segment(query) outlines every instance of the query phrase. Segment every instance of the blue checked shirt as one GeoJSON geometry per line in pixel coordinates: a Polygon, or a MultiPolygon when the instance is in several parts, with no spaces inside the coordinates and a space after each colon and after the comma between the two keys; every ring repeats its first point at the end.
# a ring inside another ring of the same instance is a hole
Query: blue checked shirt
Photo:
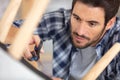
{"type": "MultiPolygon", "coordinates": [[[[119,19],[117,16],[116,21],[111,29],[107,31],[103,38],[102,39],[96,46],[96,50],[98,58],[99,60],[104,54],[105,53],[112,47],[112,45],[116,42],[120,42],[120,17],[119,19]]],[[[99,77],[99,80],[120,80],[120,52],[112,61],[103,72],[99,77]]]]}
{"type": "MultiPolygon", "coordinates": [[[[70,71],[70,68],[71,60],[73,56],[77,51],[77,50],[72,44],[70,34],[70,20],[71,10],[67,10],[61,9],[60,10],[53,12],[48,13],[43,16],[42,20],[38,26],[38,28],[35,34],[39,34],[43,41],[52,39],[53,41],[53,76],[61,78],[65,80],[66,80],[69,75],[70,71]]],[[[118,18],[117,17],[116,22],[113,27],[109,30],[108,30],[103,38],[96,46],[96,50],[98,59],[100,59],[109,48],[116,42],[120,41],[120,19],[118,18]]],[[[117,55],[117,56],[110,64],[99,77],[98,79],[101,80],[113,80],[119,78],[120,74],[120,55],[117,55]]],[[[23,20],[19,20],[14,22],[15,25],[20,26],[20,25],[22,21],[23,20]]]]}

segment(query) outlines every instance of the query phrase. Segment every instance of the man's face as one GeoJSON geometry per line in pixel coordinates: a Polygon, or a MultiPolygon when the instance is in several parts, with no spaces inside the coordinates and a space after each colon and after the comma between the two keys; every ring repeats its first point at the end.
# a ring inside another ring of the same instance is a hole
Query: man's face
{"type": "Polygon", "coordinates": [[[98,42],[101,38],[105,32],[106,30],[106,28],[104,24],[105,19],[104,16],[105,16],[104,14],[104,10],[102,8],[89,6],[90,5],[86,5],[80,2],[76,2],[76,3],[73,9],[71,17],[71,35],[73,43],[76,47],[80,48],[84,48],[88,46],[95,46],[96,42],[97,44],[98,42]]]}

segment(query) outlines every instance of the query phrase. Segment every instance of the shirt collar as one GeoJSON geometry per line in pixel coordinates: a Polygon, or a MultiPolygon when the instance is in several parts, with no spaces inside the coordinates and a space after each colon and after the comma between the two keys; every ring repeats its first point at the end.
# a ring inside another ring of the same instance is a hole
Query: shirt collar
{"type": "Polygon", "coordinates": [[[101,57],[102,50],[101,49],[106,46],[107,41],[108,43],[109,37],[113,35],[116,28],[117,21],[117,17],[116,20],[116,21],[112,27],[108,30],[107,30],[105,34],[101,40],[96,46],[96,52],[98,57],[101,57]]]}

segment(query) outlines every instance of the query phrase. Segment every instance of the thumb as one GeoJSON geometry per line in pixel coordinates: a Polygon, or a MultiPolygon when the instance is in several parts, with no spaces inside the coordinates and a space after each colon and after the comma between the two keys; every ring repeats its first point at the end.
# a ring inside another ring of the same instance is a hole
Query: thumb
{"type": "Polygon", "coordinates": [[[40,53],[44,54],[42,53],[44,53],[43,45],[40,51],[40,53]]]}

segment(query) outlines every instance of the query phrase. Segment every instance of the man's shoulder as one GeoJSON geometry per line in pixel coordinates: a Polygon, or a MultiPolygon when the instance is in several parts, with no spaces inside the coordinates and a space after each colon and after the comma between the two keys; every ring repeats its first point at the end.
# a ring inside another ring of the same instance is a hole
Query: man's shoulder
{"type": "Polygon", "coordinates": [[[120,27],[120,17],[116,17],[116,26],[118,26],[119,25],[120,27]]]}
{"type": "Polygon", "coordinates": [[[58,9],[53,11],[47,12],[46,13],[46,14],[57,13],[70,13],[71,11],[71,9],[60,8],[58,9]]]}
{"type": "MultiPolygon", "coordinates": [[[[120,32],[120,17],[116,17],[116,21],[113,28],[112,27],[111,32],[115,32],[113,33],[117,32],[120,32]]],[[[120,34],[119,33],[119,35],[120,35],[120,34]]]]}
{"type": "Polygon", "coordinates": [[[44,17],[69,17],[71,13],[71,9],[67,9],[61,8],[59,9],[54,11],[48,12],[44,14],[44,17]]]}
{"type": "Polygon", "coordinates": [[[113,43],[116,42],[118,42],[119,41],[120,43],[120,17],[116,17],[116,21],[114,25],[114,26],[110,31],[111,34],[109,34],[109,37],[111,37],[113,43]]]}

